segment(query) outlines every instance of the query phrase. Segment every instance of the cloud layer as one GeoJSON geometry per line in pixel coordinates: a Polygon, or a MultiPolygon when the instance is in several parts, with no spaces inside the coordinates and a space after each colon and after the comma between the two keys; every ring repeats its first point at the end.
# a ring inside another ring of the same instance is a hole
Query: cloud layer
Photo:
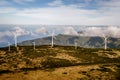
{"type": "Polygon", "coordinates": [[[14,27],[12,32],[14,36],[15,35],[18,36],[29,35],[29,31],[26,31],[26,30],[19,27],[14,27]]]}
{"type": "Polygon", "coordinates": [[[120,29],[120,27],[114,26],[109,26],[107,27],[86,27],[88,28],[84,29],[83,34],[85,36],[96,36],[105,37],[106,36],[111,37],[115,37],[120,38],[120,33],[119,35],[120,29]]]}
{"type": "MultiPolygon", "coordinates": [[[[3,24],[45,24],[62,25],[98,25],[120,25],[119,20],[120,22],[120,15],[119,17],[120,11],[120,0],[79,0],[71,0],[71,2],[66,0],[66,2],[65,2],[62,0],[52,0],[54,1],[43,3],[47,6],[29,7],[11,7],[5,6],[0,7],[0,23],[3,24]],[[83,1],[85,3],[83,3],[79,1],[83,1]]],[[[25,3],[36,3],[34,2],[38,0],[13,0],[11,1],[18,4],[25,3]]],[[[2,2],[1,4],[7,5],[7,0],[3,1],[3,0],[0,1],[2,2]]],[[[11,4],[13,4],[12,2],[11,4]]],[[[10,2],[9,3],[10,5],[10,2]]]]}

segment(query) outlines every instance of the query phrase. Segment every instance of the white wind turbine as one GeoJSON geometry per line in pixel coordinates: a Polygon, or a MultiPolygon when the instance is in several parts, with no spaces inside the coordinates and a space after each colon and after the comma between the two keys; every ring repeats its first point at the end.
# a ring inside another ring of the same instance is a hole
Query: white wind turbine
{"type": "Polygon", "coordinates": [[[111,35],[109,31],[104,31],[103,34],[104,32],[103,36],[104,40],[104,49],[106,50],[107,49],[107,45],[108,39],[110,36],[111,35]]]}
{"type": "Polygon", "coordinates": [[[75,41],[74,45],[75,43],[75,49],[77,49],[77,42],[75,41]]]}
{"type": "Polygon", "coordinates": [[[17,34],[14,33],[14,35],[15,47],[17,47],[17,34]]]}
{"type": "Polygon", "coordinates": [[[104,36],[104,48],[106,51],[107,47],[107,42],[108,36],[104,36]]]}
{"type": "Polygon", "coordinates": [[[8,42],[8,51],[10,51],[10,42],[8,42]]]}
{"type": "Polygon", "coordinates": [[[106,51],[107,47],[108,39],[111,35],[112,37],[112,34],[110,30],[106,29],[106,32],[105,30],[103,35],[104,41],[104,48],[106,51]]]}
{"type": "Polygon", "coordinates": [[[52,35],[51,46],[52,48],[54,45],[54,32],[53,30],[51,37],[52,35]]]}
{"type": "Polygon", "coordinates": [[[33,43],[33,48],[35,51],[35,40],[33,43]]]}
{"type": "Polygon", "coordinates": [[[76,39],[75,38],[74,43],[75,49],[77,49],[78,45],[78,40],[76,39]]]}
{"type": "Polygon", "coordinates": [[[105,28],[99,28],[93,31],[97,31],[95,33],[99,36],[104,38],[104,49],[106,50],[107,49],[107,45],[108,39],[110,36],[111,35],[109,31],[105,28]]]}
{"type": "Polygon", "coordinates": [[[51,47],[55,46],[54,45],[54,38],[57,38],[53,35],[55,35],[54,30],[51,35],[51,47]]]}
{"type": "MultiPolygon", "coordinates": [[[[84,36],[83,33],[84,35],[84,31],[79,31],[78,34],[80,40],[80,36],[84,36]]],[[[81,44],[78,45],[81,46],[81,44]]]]}
{"type": "Polygon", "coordinates": [[[17,39],[19,35],[18,31],[14,31],[16,32],[13,32],[14,40],[15,47],[18,52],[19,49],[17,42],[17,39]]]}

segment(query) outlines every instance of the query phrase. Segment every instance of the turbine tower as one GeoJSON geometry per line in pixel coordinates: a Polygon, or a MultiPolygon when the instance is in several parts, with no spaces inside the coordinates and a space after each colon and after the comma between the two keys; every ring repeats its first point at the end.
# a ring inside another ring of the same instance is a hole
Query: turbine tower
{"type": "Polygon", "coordinates": [[[77,40],[75,40],[74,43],[75,49],[77,49],[77,40]]]}
{"type": "MultiPolygon", "coordinates": [[[[79,39],[80,41],[81,34],[83,37],[84,32],[83,31],[79,31],[78,33],[79,39]]],[[[81,47],[81,44],[78,45],[81,47]]]]}
{"type": "Polygon", "coordinates": [[[8,50],[10,53],[10,42],[8,42],[8,50]]]}
{"type": "Polygon", "coordinates": [[[105,44],[104,48],[106,51],[107,47],[107,39],[109,38],[105,36],[104,39],[104,44],[105,44]]]}
{"type": "Polygon", "coordinates": [[[107,47],[107,41],[109,37],[109,35],[103,35],[104,41],[104,48],[106,51],[107,47]]]}
{"type": "Polygon", "coordinates": [[[52,33],[52,38],[51,47],[55,46],[54,45],[54,30],[52,33]]]}
{"type": "Polygon", "coordinates": [[[17,46],[17,36],[18,35],[14,34],[15,46],[16,48],[17,46]]]}
{"type": "Polygon", "coordinates": [[[33,48],[35,51],[35,40],[33,43],[33,48]]]}
{"type": "Polygon", "coordinates": [[[19,51],[19,48],[17,44],[17,38],[18,34],[17,33],[13,33],[14,37],[15,45],[16,50],[19,51]]]}

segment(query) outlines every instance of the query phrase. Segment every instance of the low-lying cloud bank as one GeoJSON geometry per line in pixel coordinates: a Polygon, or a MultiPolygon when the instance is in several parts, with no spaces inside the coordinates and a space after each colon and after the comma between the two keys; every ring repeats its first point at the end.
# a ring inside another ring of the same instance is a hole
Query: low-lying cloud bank
{"type": "MultiPolygon", "coordinates": [[[[60,25],[56,26],[49,26],[45,25],[44,27],[43,25],[41,26],[42,25],[35,27],[27,27],[15,26],[9,28],[9,30],[7,26],[7,28],[3,28],[6,29],[4,31],[0,31],[0,43],[10,41],[8,40],[11,39],[11,36],[13,40],[10,40],[11,41],[15,40],[14,39],[14,35],[17,35],[19,39],[17,40],[22,41],[23,41],[27,39],[31,39],[44,37],[51,36],[52,31],[56,32],[55,33],[55,35],[61,34],[68,35],[83,36],[96,36],[105,37],[103,36],[113,37],[120,38],[120,33],[119,35],[120,29],[120,27],[118,26],[58,26],[60,25]]],[[[2,30],[2,27],[0,27],[1,28],[2,30]]]]}
{"type": "Polygon", "coordinates": [[[120,33],[120,27],[114,26],[109,26],[107,27],[89,27],[85,29],[84,34],[88,36],[98,36],[105,37],[103,36],[114,37],[118,37],[116,38],[120,37],[119,31],[120,33]]]}
{"type": "Polygon", "coordinates": [[[81,27],[81,30],[75,30],[74,27],[69,27],[65,28],[64,34],[69,35],[74,35],[87,36],[98,36],[102,37],[106,36],[111,37],[115,37],[119,38],[120,36],[119,31],[120,33],[120,27],[116,26],[112,26],[100,27],[89,27],[85,26],[87,27],[81,27]]]}

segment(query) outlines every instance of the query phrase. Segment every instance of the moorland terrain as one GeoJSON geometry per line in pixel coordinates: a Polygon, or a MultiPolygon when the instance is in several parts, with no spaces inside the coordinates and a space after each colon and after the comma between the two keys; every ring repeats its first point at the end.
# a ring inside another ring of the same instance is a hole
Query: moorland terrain
{"type": "Polygon", "coordinates": [[[84,48],[78,47],[76,50],[74,46],[61,46],[55,45],[52,49],[50,45],[43,45],[41,46],[36,46],[35,50],[34,51],[33,46],[19,46],[17,49],[13,46],[11,46],[11,50],[9,51],[8,52],[8,47],[0,48],[0,80],[119,80],[120,78],[120,49],[109,49],[105,50],[101,48],[84,48]]]}

